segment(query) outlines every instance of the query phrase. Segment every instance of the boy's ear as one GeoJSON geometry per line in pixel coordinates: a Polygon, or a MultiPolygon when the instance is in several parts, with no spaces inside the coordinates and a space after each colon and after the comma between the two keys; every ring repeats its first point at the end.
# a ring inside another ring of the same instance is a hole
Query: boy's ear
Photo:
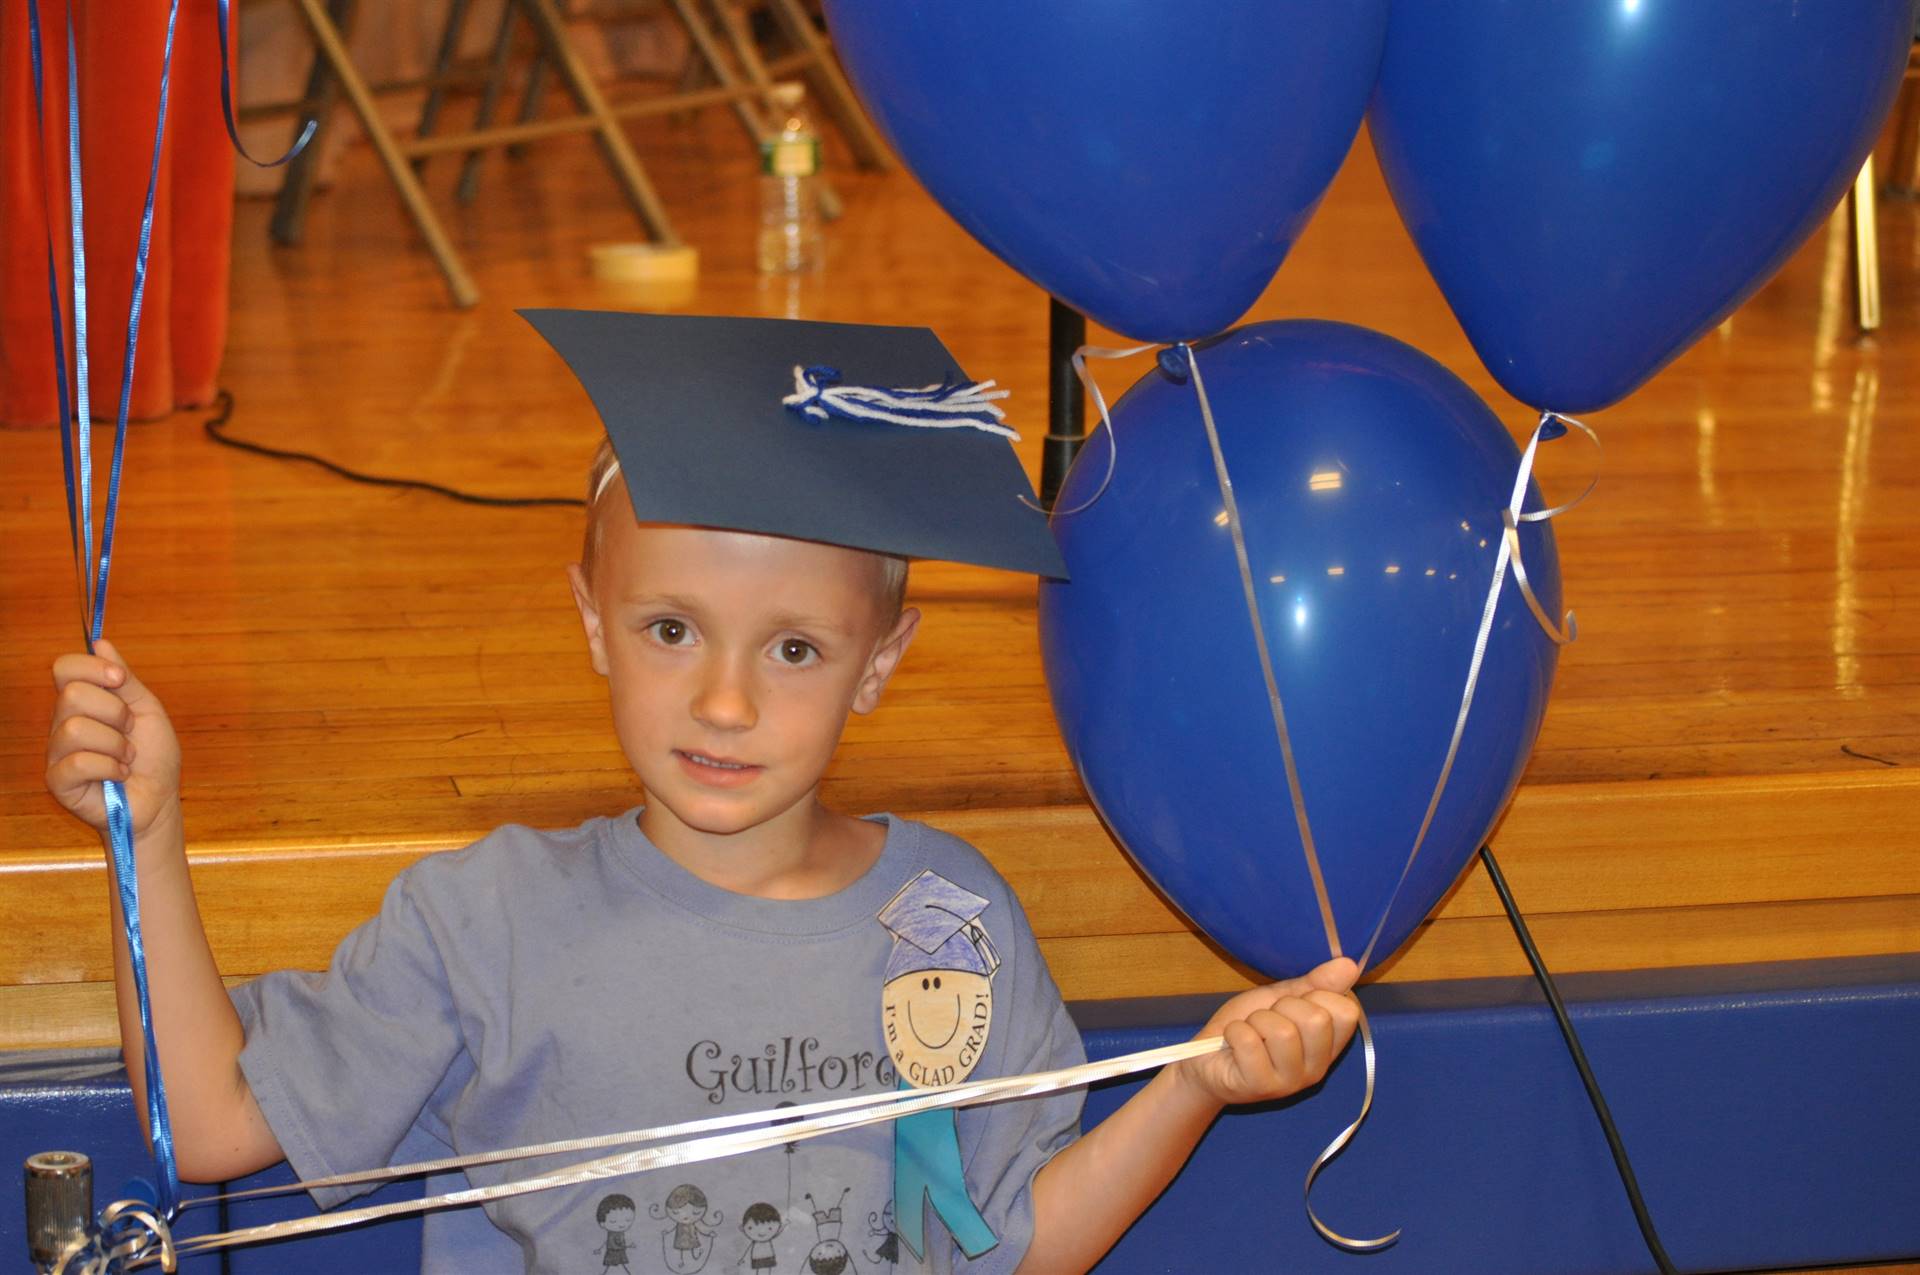
{"type": "Polygon", "coordinates": [[[567,575],[587,640],[592,666],[597,673],[605,677],[609,670],[604,641],[601,616],[580,563],[568,564],[567,575]]]}
{"type": "Polygon", "coordinates": [[[866,671],[858,685],[852,705],[852,711],[861,714],[870,713],[877,707],[881,694],[915,635],[921,616],[917,608],[908,607],[903,610],[890,631],[875,648],[866,671]]]}

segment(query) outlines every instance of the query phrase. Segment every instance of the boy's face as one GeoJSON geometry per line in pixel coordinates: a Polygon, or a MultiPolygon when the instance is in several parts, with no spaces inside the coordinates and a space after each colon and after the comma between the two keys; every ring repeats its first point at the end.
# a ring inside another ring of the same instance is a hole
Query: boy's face
{"type": "Polygon", "coordinates": [[[849,712],[870,712],[912,636],[919,615],[908,609],[896,621],[880,598],[881,560],[869,552],[740,532],[634,523],[617,481],[592,514],[603,522],[591,581],[575,566],[570,572],[595,669],[608,677],[614,722],[624,753],[648,792],[650,830],[724,836],[745,832],[809,804],[832,755],[849,712]]]}

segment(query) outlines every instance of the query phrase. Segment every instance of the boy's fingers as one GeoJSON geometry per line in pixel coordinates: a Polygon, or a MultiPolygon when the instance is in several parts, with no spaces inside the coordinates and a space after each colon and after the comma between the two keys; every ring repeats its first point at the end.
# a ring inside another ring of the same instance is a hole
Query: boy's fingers
{"type": "Polygon", "coordinates": [[[1305,998],[1293,998],[1276,1005],[1274,1012],[1292,1025],[1300,1042],[1300,1052],[1303,1064],[1309,1070],[1323,1070],[1332,1057],[1336,1022],[1325,1007],[1305,998]]]}
{"type": "Polygon", "coordinates": [[[1358,965],[1351,959],[1343,956],[1329,960],[1308,973],[1304,980],[1312,989],[1340,992],[1352,989],[1359,975],[1358,965]]]}
{"type": "Polygon", "coordinates": [[[1359,1004],[1352,994],[1324,991],[1313,991],[1305,998],[1327,1011],[1333,1023],[1336,1050],[1343,1046],[1356,1029],[1360,1014],[1359,1004]]]}
{"type": "Polygon", "coordinates": [[[83,652],[75,652],[61,655],[55,660],[52,670],[55,688],[62,690],[73,683],[84,683],[114,689],[124,684],[128,677],[128,671],[117,660],[83,652]]]}
{"type": "Polygon", "coordinates": [[[71,718],[89,718],[123,732],[132,729],[134,716],[130,706],[112,691],[87,681],[72,681],[62,688],[56,697],[52,728],[56,733],[71,718]]]}
{"type": "Polygon", "coordinates": [[[1263,1061],[1271,1071],[1260,1087],[1269,1091],[1293,1087],[1301,1071],[1306,1043],[1298,1026],[1286,1015],[1272,1009],[1258,1011],[1248,1018],[1247,1023],[1259,1035],[1264,1055],[1263,1061]]]}
{"type": "Polygon", "coordinates": [[[47,773],[48,786],[56,794],[74,795],[82,792],[91,785],[110,780],[123,780],[129,777],[130,770],[127,765],[116,758],[96,752],[78,752],[69,754],[50,764],[47,773]]]}
{"type": "Polygon", "coordinates": [[[65,756],[81,753],[94,753],[109,757],[120,763],[131,763],[134,751],[131,741],[120,731],[105,723],[88,716],[74,715],[59,723],[49,734],[48,759],[50,764],[65,756]]]}
{"type": "Polygon", "coordinates": [[[118,680],[108,684],[131,702],[150,697],[151,693],[134,673],[113,643],[103,638],[95,643],[95,651],[112,666],[113,674],[118,680]]]}
{"type": "Polygon", "coordinates": [[[1264,1090],[1274,1087],[1277,1081],[1268,1043],[1250,1020],[1238,1020],[1227,1025],[1223,1035],[1232,1053],[1235,1069],[1239,1072],[1244,1084],[1256,1090],[1264,1090]]]}
{"type": "Polygon", "coordinates": [[[1350,958],[1338,957],[1323,963],[1304,975],[1270,984],[1257,990],[1265,995],[1268,1003],[1276,1003],[1285,997],[1304,997],[1317,990],[1341,992],[1351,989],[1358,976],[1358,967],[1350,958]]]}

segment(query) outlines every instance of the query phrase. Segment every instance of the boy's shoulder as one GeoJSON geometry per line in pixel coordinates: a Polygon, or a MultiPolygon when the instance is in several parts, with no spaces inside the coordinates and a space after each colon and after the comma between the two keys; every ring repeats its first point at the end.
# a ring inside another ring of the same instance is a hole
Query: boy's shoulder
{"type": "Polygon", "coordinates": [[[994,901],[1004,901],[1018,914],[1021,910],[1014,890],[987,856],[965,839],[926,823],[890,815],[896,837],[903,839],[911,860],[960,886],[994,901]]]}
{"type": "Polygon", "coordinates": [[[570,882],[593,889],[592,879],[600,874],[600,850],[613,819],[597,816],[569,829],[544,829],[518,824],[505,824],[465,847],[430,853],[396,875],[392,888],[418,903],[429,903],[438,911],[450,906],[525,903],[570,882]]]}

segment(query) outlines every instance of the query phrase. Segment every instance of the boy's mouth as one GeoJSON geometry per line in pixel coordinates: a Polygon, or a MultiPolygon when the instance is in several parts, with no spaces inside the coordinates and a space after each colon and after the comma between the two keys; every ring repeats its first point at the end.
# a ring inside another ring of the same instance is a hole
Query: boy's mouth
{"type": "Polygon", "coordinates": [[[675,750],[675,755],[689,774],[699,782],[710,785],[726,787],[744,784],[759,774],[763,767],[722,756],[684,750],[675,750]]]}

